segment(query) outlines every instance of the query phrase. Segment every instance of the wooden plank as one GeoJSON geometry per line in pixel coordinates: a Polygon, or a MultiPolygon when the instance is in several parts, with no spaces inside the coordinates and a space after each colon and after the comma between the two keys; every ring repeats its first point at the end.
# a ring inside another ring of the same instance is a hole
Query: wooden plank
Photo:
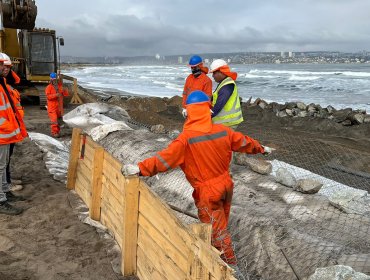
{"type": "Polygon", "coordinates": [[[112,156],[110,153],[106,152],[105,157],[104,157],[107,162],[111,165],[113,169],[120,171],[122,166],[122,163],[112,156]]]}
{"type": "Polygon", "coordinates": [[[140,280],[162,280],[166,279],[153,265],[150,260],[146,255],[145,250],[140,249],[139,247],[137,251],[138,259],[138,267],[141,269],[138,269],[138,276],[140,280]]]}
{"type": "Polygon", "coordinates": [[[95,151],[94,147],[93,147],[87,143],[89,142],[87,140],[85,146],[84,160],[87,160],[91,165],[88,167],[92,167],[92,166],[94,159],[94,155],[95,151]]]}
{"type": "Polygon", "coordinates": [[[85,189],[90,192],[91,188],[90,185],[90,181],[88,181],[84,175],[79,171],[80,169],[81,168],[77,168],[78,172],[76,182],[79,182],[79,185],[80,187],[85,189]]]}
{"type": "Polygon", "coordinates": [[[115,226],[116,222],[112,220],[113,215],[106,209],[102,209],[101,216],[101,223],[106,226],[109,230],[114,236],[115,239],[121,248],[122,248],[122,239],[123,241],[122,234],[118,231],[116,230],[115,226]]]}
{"type": "Polygon", "coordinates": [[[87,146],[93,148],[91,149],[95,149],[101,147],[101,145],[100,145],[96,142],[89,136],[87,136],[86,143],[87,146]]]}
{"type": "MultiPolygon", "coordinates": [[[[124,190],[125,192],[124,201],[122,201],[123,211],[123,225],[122,258],[122,262],[121,269],[124,276],[132,275],[136,275],[137,244],[138,218],[139,196],[139,179],[136,175],[135,177],[127,178],[125,179],[124,190]]],[[[124,181],[123,174],[121,176],[124,181]]]]}
{"type": "Polygon", "coordinates": [[[211,241],[212,225],[210,224],[200,223],[196,223],[194,224],[190,224],[189,227],[193,233],[194,233],[202,239],[206,243],[210,245],[211,245],[211,241]]]}
{"type": "Polygon", "coordinates": [[[124,193],[124,189],[123,186],[117,186],[112,182],[111,182],[110,178],[104,175],[103,175],[102,179],[103,185],[104,186],[103,190],[104,191],[108,192],[119,201],[122,201],[124,193]],[[105,191],[104,189],[105,187],[106,189],[105,191]]]}
{"type": "Polygon", "coordinates": [[[157,229],[161,228],[163,231],[165,236],[170,240],[176,238],[175,244],[178,245],[180,250],[185,250],[189,251],[189,248],[196,255],[203,266],[217,279],[229,279],[232,275],[232,271],[219,257],[214,251],[209,249],[209,245],[207,244],[198,237],[191,233],[171,211],[169,207],[164,205],[156,194],[149,190],[145,183],[142,181],[139,188],[140,192],[140,213],[150,213],[151,217],[157,226],[157,229]],[[142,202],[146,201],[146,203],[142,202]]]}
{"type": "Polygon", "coordinates": [[[80,162],[77,167],[78,172],[78,176],[83,176],[88,183],[89,190],[90,188],[91,190],[90,184],[91,186],[92,178],[92,170],[88,167],[86,166],[84,162],[80,162]]]}
{"type": "MultiPolygon", "coordinates": [[[[198,258],[197,259],[194,255],[194,258],[189,258],[188,261],[189,268],[188,269],[187,279],[202,280],[209,280],[210,278],[209,272],[206,269],[201,263],[198,258]]],[[[191,224],[190,223],[189,228],[207,244],[209,244],[209,247],[211,251],[211,238],[212,228],[211,224],[197,223],[195,224],[191,224]]]]}
{"type": "Polygon", "coordinates": [[[91,197],[90,192],[83,187],[81,181],[80,183],[79,178],[77,178],[75,190],[76,192],[84,202],[87,206],[88,207],[90,207],[91,197]]]}
{"type": "Polygon", "coordinates": [[[100,219],[101,194],[102,192],[102,173],[103,167],[104,151],[105,150],[101,147],[95,149],[94,159],[93,166],[92,183],[92,187],[91,208],[90,206],[89,211],[90,217],[94,220],[99,221],[100,219]]]}
{"type": "Polygon", "coordinates": [[[118,197],[117,197],[110,192],[109,187],[107,187],[107,182],[105,182],[103,186],[102,195],[102,202],[103,202],[108,205],[112,208],[117,217],[123,218],[123,202],[122,202],[124,197],[125,196],[121,195],[118,197]]]}
{"type": "Polygon", "coordinates": [[[149,235],[143,228],[139,227],[138,234],[138,245],[145,253],[148,259],[150,259],[153,266],[160,274],[164,276],[163,280],[164,279],[186,279],[186,272],[182,271],[171,258],[169,258],[166,252],[160,244],[156,244],[152,238],[149,235]]]}
{"type": "Polygon", "coordinates": [[[112,163],[108,161],[104,157],[103,168],[103,175],[109,178],[110,182],[112,182],[114,186],[115,185],[118,190],[121,190],[122,194],[124,193],[123,189],[123,176],[119,167],[117,170],[116,166],[110,164],[112,163]]]}
{"type": "MultiPolygon", "coordinates": [[[[151,237],[156,244],[159,244],[166,253],[168,257],[172,259],[180,269],[184,272],[186,272],[188,268],[188,255],[185,251],[180,251],[174,244],[163,235],[163,232],[158,231],[139,211],[139,220],[138,218],[139,227],[143,231],[147,232],[151,237]]],[[[138,239],[140,238],[140,232],[139,230],[138,239]]]]}
{"type": "Polygon", "coordinates": [[[115,221],[115,225],[117,228],[122,233],[123,216],[122,209],[118,209],[115,207],[105,199],[102,199],[102,205],[101,203],[102,210],[108,209],[113,217],[112,221],[113,220],[115,221]]]}
{"type": "MultiPolygon", "coordinates": [[[[122,226],[121,224],[117,222],[117,218],[116,217],[108,207],[105,207],[103,210],[102,208],[101,217],[105,216],[106,221],[107,219],[109,223],[109,227],[107,226],[110,230],[110,231],[114,232],[115,235],[118,241],[117,235],[118,237],[119,235],[121,239],[122,235],[122,230],[119,228],[118,227],[120,224],[122,228],[122,226]]],[[[121,244],[123,243],[121,242],[120,242],[121,244]]]]}
{"type": "Polygon", "coordinates": [[[81,138],[81,129],[77,128],[74,128],[72,134],[72,140],[71,145],[69,162],[67,179],[67,183],[66,185],[68,189],[74,189],[75,181],[76,183],[77,167],[79,157],[79,153],[81,138]]]}
{"type": "MultiPolygon", "coordinates": [[[[151,223],[152,227],[159,232],[161,232],[166,240],[171,243],[175,247],[187,258],[191,252],[187,244],[191,244],[191,238],[186,232],[179,230],[179,222],[174,215],[172,216],[164,210],[162,205],[156,201],[154,203],[152,199],[147,197],[140,191],[140,196],[139,213],[147,220],[151,223]]],[[[148,230],[152,230],[149,227],[148,230]]]]}

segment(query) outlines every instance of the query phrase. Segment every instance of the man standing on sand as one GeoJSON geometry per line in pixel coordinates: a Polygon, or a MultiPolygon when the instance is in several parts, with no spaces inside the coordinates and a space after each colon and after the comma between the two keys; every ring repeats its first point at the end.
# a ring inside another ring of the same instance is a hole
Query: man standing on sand
{"type": "Polygon", "coordinates": [[[58,84],[57,74],[53,72],[50,75],[50,81],[49,85],[45,88],[45,92],[47,99],[47,109],[49,118],[51,122],[51,133],[53,137],[60,138],[60,126],[61,120],[63,113],[63,100],[64,96],[68,96],[68,92],[63,89],[62,84],[58,84]]]}
{"type": "Polygon", "coordinates": [[[137,165],[128,164],[123,166],[122,171],[124,176],[137,174],[143,176],[153,176],[160,172],[164,172],[177,167],[182,169],[187,179],[194,189],[192,194],[197,208],[200,221],[212,224],[212,245],[222,252],[221,258],[227,263],[235,266],[237,262],[232,245],[231,236],[227,229],[228,224],[234,185],[229,173],[229,168],[232,151],[253,154],[261,153],[266,154],[272,152],[271,148],[262,146],[255,140],[223,125],[212,123],[209,98],[203,91],[194,91],[187,97],[186,108],[188,114],[183,131],[166,149],[156,153],[156,155],[141,162],[137,165]]]}
{"type": "MultiPolygon", "coordinates": [[[[9,90],[5,78],[1,75],[0,80],[0,213],[11,215],[19,215],[23,210],[15,207],[8,203],[8,201],[14,201],[25,200],[21,197],[15,196],[9,189],[9,185],[6,181],[6,167],[9,160],[9,147],[11,143],[15,143],[23,140],[28,135],[21,116],[16,107],[16,101],[9,90]]],[[[4,62],[8,59],[0,52],[0,74],[3,76],[4,62]]]]}
{"type": "Polygon", "coordinates": [[[212,62],[210,68],[210,72],[215,80],[218,84],[217,89],[213,92],[212,105],[212,119],[213,123],[218,124],[222,124],[231,128],[236,129],[238,125],[243,121],[241,106],[237,86],[235,82],[237,78],[237,72],[231,72],[229,67],[225,61],[221,59],[217,59],[212,62]]]}
{"type": "Polygon", "coordinates": [[[185,107],[187,98],[189,94],[196,90],[200,90],[207,94],[211,99],[212,95],[212,83],[211,79],[207,76],[208,68],[203,66],[203,62],[201,56],[195,55],[190,58],[188,66],[190,66],[192,74],[187,77],[184,87],[182,101],[182,114],[185,119],[186,117],[186,111],[185,107]]]}
{"type": "MultiPolygon", "coordinates": [[[[2,76],[6,78],[7,86],[9,91],[12,95],[15,101],[15,105],[23,120],[24,116],[24,109],[21,104],[21,98],[20,94],[13,86],[20,83],[20,79],[18,75],[11,69],[12,67],[12,62],[10,58],[10,57],[3,53],[3,55],[6,59],[4,62],[4,67],[3,71],[2,76]]],[[[12,184],[11,174],[10,169],[10,163],[13,152],[14,151],[15,143],[11,143],[10,145],[9,154],[9,161],[6,170],[6,179],[8,184],[10,184],[10,190],[13,191],[18,191],[23,189],[22,185],[18,184],[12,184]]],[[[15,179],[14,182],[15,183],[15,179]]]]}

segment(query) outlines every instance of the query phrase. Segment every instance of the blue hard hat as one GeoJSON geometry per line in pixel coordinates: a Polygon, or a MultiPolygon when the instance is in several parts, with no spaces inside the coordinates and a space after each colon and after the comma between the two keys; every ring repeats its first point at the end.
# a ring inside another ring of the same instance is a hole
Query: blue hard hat
{"type": "Polygon", "coordinates": [[[189,61],[189,66],[196,66],[200,64],[201,62],[202,64],[202,58],[200,56],[196,55],[195,55],[191,57],[189,61]]]}
{"type": "Polygon", "coordinates": [[[195,104],[193,103],[198,103],[209,102],[210,100],[208,96],[202,91],[198,90],[197,90],[195,91],[194,91],[188,96],[186,101],[186,105],[195,104]]]}
{"type": "Polygon", "coordinates": [[[53,71],[50,75],[51,80],[52,79],[56,79],[57,78],[57,74],[54,72],[53,71]]]}

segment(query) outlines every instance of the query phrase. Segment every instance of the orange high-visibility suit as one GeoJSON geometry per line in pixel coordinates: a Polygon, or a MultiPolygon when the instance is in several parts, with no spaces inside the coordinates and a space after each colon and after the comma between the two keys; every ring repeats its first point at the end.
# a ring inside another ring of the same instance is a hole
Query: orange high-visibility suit
{"type": "Polygon", "coordinates": [[[212,80],[206,75],[208,72],[208,68],[206,67],[201,67],[202,72],[199,76],[195,77],[192,73],[187,78],[184,86],[182,104],[182,108],[185,108],[186,101],[189,94],[196,90],[200,90],[204,92],[210,99],[211,101],[212,95],[212,80]]]}
{"type": "Polygon", "coordinates": [[[64,112],[63,104],[63,100],[64,96],[68,96],[68,91],[64,90],[62,85],[59,82],[58,86],[51,83],[45,88],[45,92],[47,99],[47,109],[49,118],[51,122],[51,132],[53,136],[58,136],[60,132],[60,127],[58,121],[62,116],[64,112]]]}
{"type": "Polygon", "coordinates": [[[0,120],[2,120],[0,127],[0,145],[4,145],[19,142],[23,140],[28,135],[23,120],[19,111],[17,110],[16,105],[17,101],[9,90],[4,78],[0,78],[0,120]]]}
{"type": "Polygon", "coordinates": [[[185,122],[183,132],[165,149],[159,152],[154,156],[139,163],[140,174],[144,176],[153,176],[159,172],[163,172],[179,166],[185,174],[187,179],[194,188],[193,197],[198,210],[198,214],[200,221],[212,224],[212,244],[223,253],[222,257],[224,261],[230,264],[236,264],[236,260],[232,246],[231,236],[227,229],[233,192],[233,182],[229,173],[229,166],[233,151],[255,154],[256,153],[264,153],[263,147],[255,140],[220,124],[212,124],[210,110],[210,106],[209,102],[191,104],[186,106],[188,116],[185,122]]]}

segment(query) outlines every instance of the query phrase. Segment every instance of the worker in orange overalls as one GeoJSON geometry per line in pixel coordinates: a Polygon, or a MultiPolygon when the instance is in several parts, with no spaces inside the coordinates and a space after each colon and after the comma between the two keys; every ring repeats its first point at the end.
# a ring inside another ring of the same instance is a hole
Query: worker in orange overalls
{"type": "MultiPolygon", "coordinates": [[[[4,67],[2,76],[6,78],[7,87],[9,92],[11,93],[13,97],[15,102],[15,106],[23,120],[24,116],[24,109],[22,105],[21,104],[21,97],[19,91],[12,86],[19,84],[20,83],[20,79],[18,75],[11,69],[12,67],[12,62],[10,58],[5,54],[3,54],[5,58],[7,58],[8,59],[4,61],[4,67]]],[[[15,143],[11,143],[10,145],[9,154],[9,160],[6,169],[6,178],[7,182],[10,186],[10,190],[13,191],[18,191],[24,188],[20,185],[20,183],[16,184],[12,184],[10,169],[10,163],[13,152],[14,151],[15,143]]]]}
{"type": "Polygon", "coordinates": [[[56,73],[50,73],[50,84],[45,88],[45,92],[47,99],[47,109],[50,121],[51,121],[51,133],[53,137],[60,137],[60,123],[62,123],[62,116],[64,112],[63,104],[63,100],[64,96],[68,96],[68,91],[63,89],[62,84],[58,82],[56,73]]]}
{"type": "Polygon", "coordinates": [[[201,56],[195,55],[190,58],[188,66],[190,66],[192,73],[187,78],[184,87],[182,99],[182,114],[186,119],[186,102],[188,95],[194,91],[198,90],[202,91],[208,95],[210,99],[212,96],[212,80],[207,76],[208,68],[203,66],[203,62],[201,56]]]}
{"type": "Polygon", "coordinates": [[[9,188],[9,185],[6,181],[6,168],[9,158],[9,147],[11,143],[15,143],[23,140],[28,135],[22,118],[15,105],[17,102],[10,91],[3,73],[5,67],[4,62],[10,57],[0,52],[0,120],[2,120],[0,123],[0,199],[0,214],[16,215],[21,214],[23,210],[8,203],[13,201],[25,200],[17,196],[12,193],[9,188]]]}
{"type": "Polygon", "coordinates": [[[186,108],[188,115],[184,125],[183,131],[169,146],[152,157],[144,160],[137,165],[128,164],[123,166],[122,171],[124,176],[136,174],[144,176],[152,176],[160,172],[164,172],[179,166],[183,171],[187,179],[194,189],[192,196],[198,209],[198,218],[204,223],[212,223],[212,245],[221,251],[223,260],[231,265],[236,265],[236,258],[234,253],[230,234],[227,229],[233,192],[233,182],[229,173],[229,167],[232,151],[252,154],[261,153],[266,154],[272,152],[271,148],[262,146],[255,140],[221,124],[212,124],[209,98],[203,91],[195,91],[188,96],[186,103],[186,108]]]}

